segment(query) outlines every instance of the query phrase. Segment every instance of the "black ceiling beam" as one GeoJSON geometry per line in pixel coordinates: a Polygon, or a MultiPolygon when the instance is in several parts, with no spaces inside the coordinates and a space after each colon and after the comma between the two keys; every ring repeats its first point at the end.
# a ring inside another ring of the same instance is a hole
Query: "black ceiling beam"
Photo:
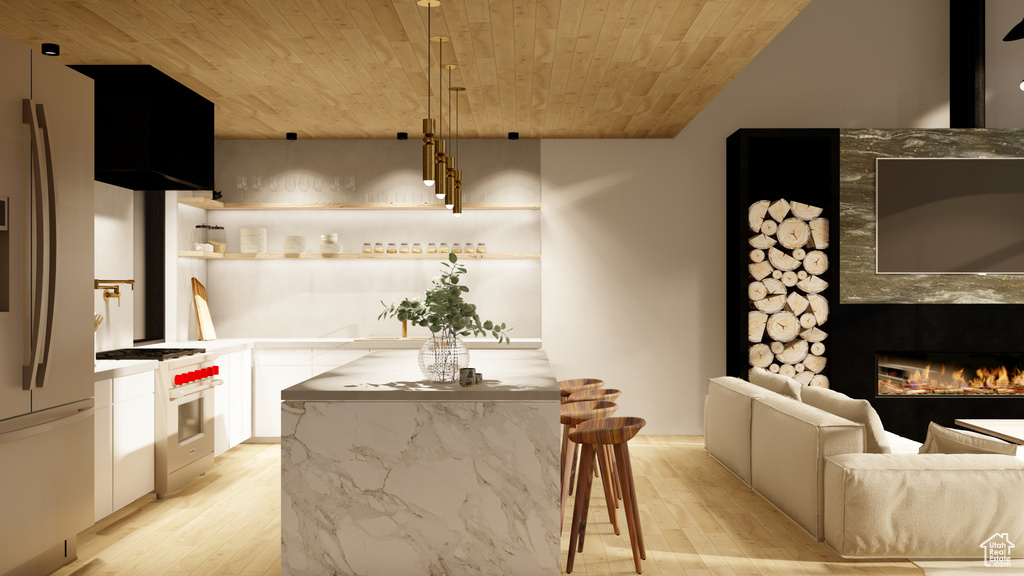
{"type": "Polygon", "coordinates": [[[950,0],[950,76],[949,80],[950,98],[950,128],[985,128],[985,0],[950,0]]]}

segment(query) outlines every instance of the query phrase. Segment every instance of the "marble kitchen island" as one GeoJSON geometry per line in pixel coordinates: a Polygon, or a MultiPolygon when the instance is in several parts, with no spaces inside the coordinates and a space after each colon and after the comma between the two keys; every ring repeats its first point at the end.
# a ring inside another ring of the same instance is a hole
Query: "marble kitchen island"
{"type": "Polygon", "coordinates": [[[558,514],[559,390],[543,350],[472,350],[470,364],[484,375],[484,383],[471,387],[425,381],[418,369],[415,350],[377,350],[359,359],[282,391],[282,575],[350,574],[371,576],[456,575],[558,575],[560,530],[558,514]]]}

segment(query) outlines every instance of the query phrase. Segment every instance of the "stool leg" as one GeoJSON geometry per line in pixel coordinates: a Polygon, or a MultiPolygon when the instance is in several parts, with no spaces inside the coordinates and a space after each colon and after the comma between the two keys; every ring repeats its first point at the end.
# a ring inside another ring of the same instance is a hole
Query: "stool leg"
{"type": "MultiPolygon", "coordinates": [[[[582,492],[584,498],[583,515],[579,525],[579,537],[577,551],[581,553],[583,550],[589,515],[589,509],[590,499],[594,477],[589,474],[585,477],[580,477],[580,484],[577,485],[577,489],[582,492]]],[[[590,461],[591,470],[596,469],[596,450],[594,446],[587,445],[590,449],[591,456],[590,461]]]]}
{"type": "MultiPolygon", "coordinates": [[[[571,573],[573,568],[580,528],[580,524],[583,517],[585,505],[583,491],[577,490],[574,507],[572,523],[570,529],[570,540],[568,550],[568,555],[566,573],[571,573]]],[[[590,472],[590,460],[588,451],[592,449],[590,445],[584,445],[583,450],[583,454],[586,458],[581,459],[581,466],[580,477],[586,479],[590,472]]]]}
{"type": "MultiPolygon", "coordinates": [[[[560,510],[560,530],[564,520],[565,510],[568,497],[572,470],[567,462],[563,467],[562,472],[563,473],[561,487],[560,510]]],[[[566,440],[567,444],[565,452],[568,456],[569,452],[576,449],[577,445],[568,439],[568,435],[566,435],[566,440]]],[[[569,427],[570,431],[576,427],[569,427]]]]}
{"type": "Polygon", "coordinates": [[[569,442],[568,436],[570,431],[568,424],[563,424],[560,457],[560,478],[565,478],[565,468],[567,464],[567,456],[568,458],[567,450],[569,442]]]}
{"type": "Polygon", "coordinates": [[[629,481],[629,489],[631,497],[634,518],[637,531],[638,541],[641,559],[646,559],[645,547],[639,513],[638,504],[638,500],[636,496],[634,480],[631,461],[629,457],[628,444],[623,442],[623,451],[625,458],[629,481]]]}
{"type": "Polygon", "coordinates": [[[627,522],[635,567],[638,574],[641,574],[641,569],[639,549],[636,527],[636,516],[632,513],[633,509],[632,495],[629,489],[630,483],[628,476],[628,454],[623,450],[625,443],[614,444],[616,462],[622,490],[627,522]]]}
{"type": "Polygon", "coordinates": [[[601,477],[604,490],[605,499],[609,517],[616,535],[620,534],[620,530],[617,521],[617,516],[616,512],[617,502],[614,492],[612,478],[615,476],[614,471],[610,466],[608,455],[608,445],[601,445],[597,447],[598,462],[601,469],[601,477]]]}
{"type": "Polygon", "coordinates": [[[621,488],[619,485],[619,480],[618,475],[613,472],[616,470],[615,460],[611,446],[605,444],[604,449],[610,466],[609,469],[612,470],[612,481],[615,497],[615,508],[619,508],[619,500],[621,500],[621,488]]]}
{"type": "Polygon", "coordinates": [[[574,486],[577,469],[577,461],[579,450],[578,444],[574,448],[571,465],[571,471],[569,477],[568,495],[572,495],[574,486]]]}

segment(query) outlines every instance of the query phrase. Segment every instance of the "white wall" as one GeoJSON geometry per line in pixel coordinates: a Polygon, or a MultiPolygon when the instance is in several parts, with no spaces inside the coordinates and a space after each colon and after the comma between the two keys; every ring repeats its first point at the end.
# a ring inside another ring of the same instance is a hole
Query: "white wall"
{"type": "MultiPolygon", "coordinates": [[[[117,280],[134,279],[133,262],[135,245],[133,225],[134,221],[134,204],[132,191],[96,181],[95,186],[94,279],[117,280]]],[[[119,284],[120,302],[116,299],[103,300],[103,290],[94,290],[94,311],[105,318],[96,333],[96,345],[98,351],[132,347],[134,330],[134,292],[130,285],[119,284]]]]}
{"type": "Polygon", "coordinates": [[[766,127],[948,127],[948,4],[931,0],[815,0],[673,140],[651,141],[599,140],[545,140],[542,145],[542,332],[557,378],[597,377],[622,390],[619,414],[645,417],[647,434],[701,434],[706,378],[725,374],[725,273],[726,138],[737,129],[766,127]]]}
{"type": "Polygon", "coordinates": [[[1010,29],[1024,18],[1024,5],[1018,0],[986,0],[986,128],[1024,128],[1024,92],[1018,87],[1024,78],[1024,40],[1003,43],[1002,39],[1010,29]]]}

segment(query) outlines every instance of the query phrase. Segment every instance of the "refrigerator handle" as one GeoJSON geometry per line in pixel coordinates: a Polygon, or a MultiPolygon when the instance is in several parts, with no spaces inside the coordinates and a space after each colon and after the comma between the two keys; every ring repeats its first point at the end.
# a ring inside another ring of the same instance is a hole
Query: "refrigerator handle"
{"type": "Polygon", "coordinates": [[[31,99],[24,99],[23,104],[23,122],[31,126],[32,177],[32,197],[29,204],[38,208],[30,211],[34,220],[29,245],[30,279],[32,291],[32,298],[30,308],[30,321],[27,327],[30,345],[28,350],[29,354],[23,367],[23,389],[30,390],[33,384],[38,378],[44,335],[42,325],[48,302],[44,300],[44,290],[49,284],[49,278],[46,278],[47,269],[40,260],[48,251],[49,234],[46,229],[49,223],[49,218],[45,217],[49,211],[45,204],[46,198],[43,193],[42,176],[42,158],[40,152],[39,124],[36,107],[31,99]]]}
{"type": "Polygon", "coordinates": [[[57,214],[57,195],[50,135],[50,127],[43,104],[36,104],[39,125],[42,131],[46,165],[46,205],[48,209],[44,216],[47,220],[44,256],[44,264],[48,278],[46,300],[45,328],[43,334],[42,356],[36,381],[36,387],[43,387],[46,381],[53,331],[53,326],[56,296],[58,253],[57,233],[58,229],[57,214]]]}

